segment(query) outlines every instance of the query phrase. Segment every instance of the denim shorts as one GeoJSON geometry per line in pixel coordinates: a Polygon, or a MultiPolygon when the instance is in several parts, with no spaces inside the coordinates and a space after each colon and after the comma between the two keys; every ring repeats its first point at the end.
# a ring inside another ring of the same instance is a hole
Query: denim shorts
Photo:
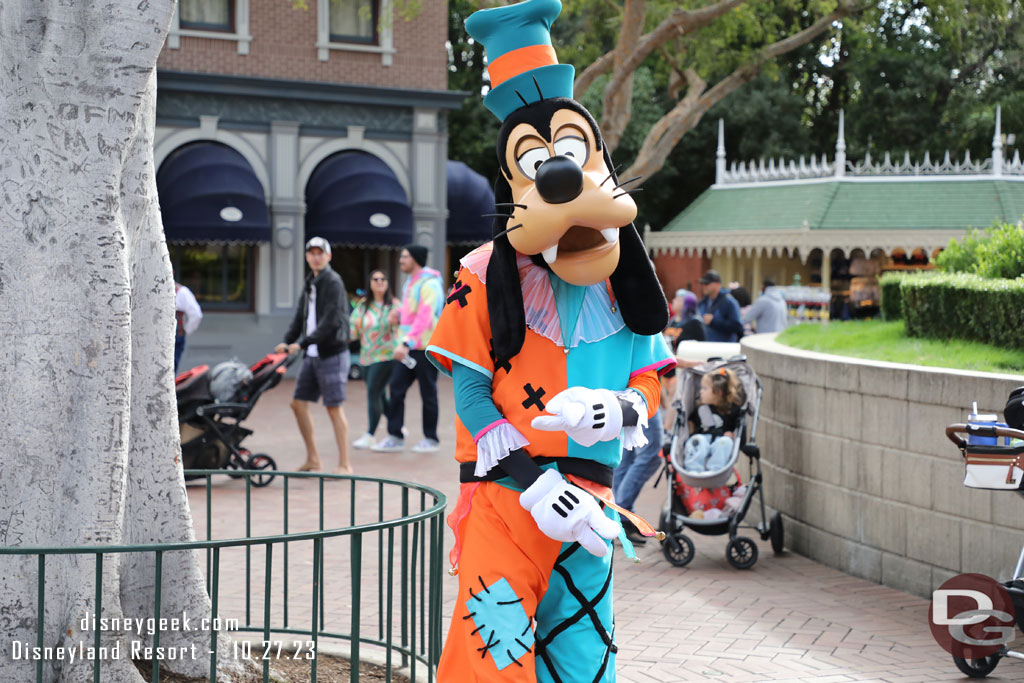
{"type": "Polygon", "coordinates": [[[322,393],[324,405],[330,407],[341,405],[346,397],[346,388],[350,363],[349,353],[345,351],[325,358],[305,356],[301,366],[294,393],[294,398],[317,403],[322,393]]]}

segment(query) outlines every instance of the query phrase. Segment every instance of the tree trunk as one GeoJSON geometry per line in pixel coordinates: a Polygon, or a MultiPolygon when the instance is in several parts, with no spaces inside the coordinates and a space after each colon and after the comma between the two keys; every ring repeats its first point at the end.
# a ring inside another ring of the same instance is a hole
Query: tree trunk
{"type": "MultiPolygon", "coordinates": [[[[56,0],[14,0],[0,3],[0,301],[0,453],[0,546],[32,547],[189,541],[194,537],[181,471],[173,380],[173,281],[158,209],[152,151],[155,116],[155,66],[173,10],[173,0],[114,0],[105,3],[56,0]]],[[[49,555],[45,562],[44,647],[92,647],[96,633],[81,622],[95,615],[95,555],[49,555]]],[[[0,555],[0,681],[34,681],[36,662],[12,659],[13,642],[36,646],[38,556],[0,555]]],[[[154,553],[104,555],[102,618],[154,617],[154,553]]],[[[208,616],[209,603],[198,563],[190,551],[164,555],[161,617],[208,616]]],[[[152,635],[123,630],[101,632],[101,647],[120,646],[120,657],[101,657],[104,683],[141,682],[130,656],[133,641],[152,646],[152,635]]],[[[199,656],[161,665],[187,676],[207,675],[209,631],[162,631],[161,647],[196,646],[199,656]]],[[[44,661],[45,681],[93,681],[93,661],[44,661]]]]}

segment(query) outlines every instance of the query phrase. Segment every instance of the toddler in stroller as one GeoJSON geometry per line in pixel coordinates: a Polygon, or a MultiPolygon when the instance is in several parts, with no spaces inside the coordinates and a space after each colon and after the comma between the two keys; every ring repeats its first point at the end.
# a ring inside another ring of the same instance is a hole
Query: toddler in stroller
{"type": "Polygon", "coordinates": [[[745,569],[756,564],[758,549],[754,540],[736,534],[756,496],[759,502],[762,521],[754,528],[764,541],[770,539],[773,550],[778,554],[783,548],[782,516],[776,512],[769,519],[764,501],[759,447],[754,442],[762,391],[762,385],[742,354],[726,361],[714,359],[704,364],[680,370],[674,402],[676,417],[664,470],[668,485],[668,497],[660,518],[660,530],[665,532],[663,551],[667,559],[676,566],[685,566],[695,557],[694,545],[685,530],[707,535],[729,535],[725,558],[736,568],[745,569]],[[735,466],[741,453],[749,459],[749,475],[744,485],[735,466]]]}
{"type": "Polygon", "coordinates": [[[746,401],[745,392],[735,373],[726,367],[721,367],[716,370],[703,375],[700,382],[699,403],[689,423],[691,435],[684,444],[684,470],[695,473],[720,471],[728,465],[731,459],[737,426],[742,418],[742,408],[746,401]]]}

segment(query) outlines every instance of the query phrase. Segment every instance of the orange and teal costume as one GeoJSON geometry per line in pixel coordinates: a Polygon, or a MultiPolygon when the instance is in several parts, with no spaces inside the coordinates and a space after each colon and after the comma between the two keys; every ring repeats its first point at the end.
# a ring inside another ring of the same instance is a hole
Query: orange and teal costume
{"type": "MultiPolygon", "coordinates": [[[[597,558],[574,543],[560,543],[545,536],[519,501],[520,488],[508,477],[463,483],[459,501],[449,520],[457,539],[450,558],[460,577],[459,597],[439,671],[439,681],[614,681],[611,553],[597,558]]],[[[601,471],[611,471],[619,462],[623,442],[619,439],[583,447],[563,433],[533,429],[531,419],[543,414],[545,401],[570,386],[637,391],[643,398],[649,417],[659,406],[658,372],[670,369],[675,363],[660,335],[639,336],[625,326],[605,283],[574,289],[579,307],[563,315],[555,295],[564,288],[552,274],[521,255],[519,265],[527,311],[527,330],[522,352],[506,364],[495,366],[486,294],[486,266],[492,250],[490,242],[465,257],[427,351],[431,360],[449,376],[459,364],[489,377],[493,404],[502,417],[498,424],[468,426],[457,416],[456,458],[466,469],[476,469],[480,440],[493,430],[513,428],[528,443],[522,446],[530,456],[566,473],[559,464],[582,461],[596,463],[601,471]],[[577,320],[571,332],[565,322],[577,320]]],[[[608,484],[570,475],[570,480],[605,501],[612,502],[608,484]]],[[[605,513],[614,519],[617,513],[609,505],[605,513]]]]}

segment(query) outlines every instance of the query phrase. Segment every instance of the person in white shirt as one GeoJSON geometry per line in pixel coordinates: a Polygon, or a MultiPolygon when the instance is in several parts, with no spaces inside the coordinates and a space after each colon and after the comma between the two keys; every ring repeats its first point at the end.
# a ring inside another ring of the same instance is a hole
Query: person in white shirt
{"type": "Polygon", "coordinates": [[[186,337],[192,334],[198,327],[203,316],[202,311],[195,296],[188,287],[176,282],[175,286],[176,298],[176,309],[175,313],[176,325],[174,355],[174,370],[177,374],[179,363],[185,347],[186,337]]]}

